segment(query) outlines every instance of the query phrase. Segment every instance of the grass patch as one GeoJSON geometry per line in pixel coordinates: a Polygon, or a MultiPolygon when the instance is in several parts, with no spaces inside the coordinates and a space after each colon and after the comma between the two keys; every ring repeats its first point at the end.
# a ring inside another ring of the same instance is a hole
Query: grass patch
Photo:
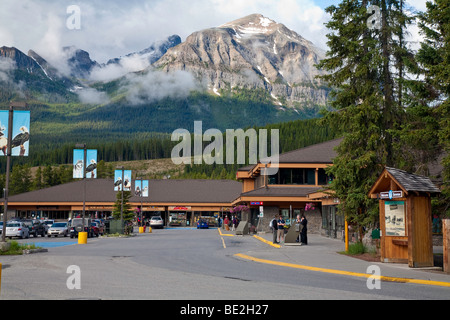
{"type": "Polygon", "coordinates": [[[23,250],[40,249],[42,247],[38,247],[34,244],[21,244],[14,240],[13,240],[11,241],[10,242],[10,246],[9,250],[5,251],[4,252],[0,251],[0,255],[21,255],[23,254],[23,250]]]}

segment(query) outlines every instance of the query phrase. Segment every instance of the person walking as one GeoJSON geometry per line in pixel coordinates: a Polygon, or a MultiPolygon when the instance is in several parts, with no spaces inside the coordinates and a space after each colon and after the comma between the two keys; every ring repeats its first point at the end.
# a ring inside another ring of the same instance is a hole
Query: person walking
{"type": "Polygon", "coordinates": [[[274,244],[278,243],[277,238],[277,216],[275,215],[271,221],[270,224],[271,230],[272,228],[273,238],[273,244],[274,244]]]}
{"type": "Polygon", "coordinates": [[[224,226],[226,231],[229,231],[229,220],[228,216],[225,216],[224,222],[224,226]]]}
{"type": "Polygon", "coordinates": [[[307,245],[307,220],[305,216],[303,214],[300,221],[300,223],[302,227],[300,234],[301,245],[307,245]]]}
{"type": "Polygon", "coordinates": [[[277,221],[277,229],[278,227],[277,233],[278,237],[278,241],[280,244],[284,243],[284,236],[285,238],[284,230],[285,222],[282,217],[282,215],[280,215],[278,220],[277,221]]]}
{"type": "Polygon", "coordinates": [[[235,231],[237,222],[236,216],[234,215],[232,219],[232,231],[235,231]]]}

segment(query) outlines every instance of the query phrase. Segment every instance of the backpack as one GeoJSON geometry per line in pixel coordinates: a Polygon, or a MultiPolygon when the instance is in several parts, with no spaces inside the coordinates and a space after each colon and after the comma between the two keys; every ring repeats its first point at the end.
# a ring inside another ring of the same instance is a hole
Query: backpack
{"type": "Polygon", "coordinates": [[[271,220],[269,226],[271,229],[273,226],[273,220],[271,220]]]}

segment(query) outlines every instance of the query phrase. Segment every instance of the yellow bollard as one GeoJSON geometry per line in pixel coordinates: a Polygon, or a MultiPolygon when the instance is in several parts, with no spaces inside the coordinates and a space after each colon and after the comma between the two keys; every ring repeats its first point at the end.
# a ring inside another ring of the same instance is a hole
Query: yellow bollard
{"type": "Polygon", "coordinates": [[[79,232],[78,235],[78,244],[87,244],[87,232],[79,232]]]}
{"type": "Polygon", "coordinates": [[[149,233],[152,233],[152,229],[149,225],[149,233]]]}
{"type": "Polygon", "coordinates": [[[144,227],[139,227],[139,233],[144,233],[144,227]]]}

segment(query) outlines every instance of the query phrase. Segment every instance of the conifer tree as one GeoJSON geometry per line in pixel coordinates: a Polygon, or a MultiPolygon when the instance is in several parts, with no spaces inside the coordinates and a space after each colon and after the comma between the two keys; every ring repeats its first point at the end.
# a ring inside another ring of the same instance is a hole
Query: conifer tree
{"type": "Polygon", "coordinates": [[[441,198],[440,200],[443,212],[450,217],[450,103],[449,99],[450,93],[450,0],[434,0],[427,2],[427,9],[425,13],[420,14],[420,19],[419,26],[425,39],[422,43],[417,55],[417,60],[420,66],[420,73],[424,79],[418,86],[419,92],[423,94],[425,102],[438,124],[438,128],[434,127],[426,132],[431,138],[436,139],[435,132],[440,145],[435,151],[445,155],[442,161],[443,169],[443,185],[441,198]]]}
{"type": "Polygon", "coordinates": [[[404,1],[396,0],[362,1],[344,0],[337,6],[330,6],[326,10],[332,17],[326,26],[332,31],[327,35],[329,50],[326,58],[317,65],[330,73],[321,77],[333,88],[331,105],[332,110],[325,113],[324,122],[343,135],[344,139],[337,149],[338,155],[328,173],[335,177],[330,187],[341,201],[338,212],[345,215],[349,221],[360,227],[369,225],[375,221],[378,214],[377,204],[368,198],[368,192],[384,166],[397,166],[399,157],[396,152],[394,132],[400,129],[400,123],[404,116],[400,101],[399,74],[404,75],[396,68],[403,68],[403,57],[409,56],[409,52],[400,37],[409,20],[402,11],[404,1]],[[374,14],[367,9],[373,5],[379,8],[380,15],[374,14]],[[380,24],[371,26],[371,19],[380,24]]]}

